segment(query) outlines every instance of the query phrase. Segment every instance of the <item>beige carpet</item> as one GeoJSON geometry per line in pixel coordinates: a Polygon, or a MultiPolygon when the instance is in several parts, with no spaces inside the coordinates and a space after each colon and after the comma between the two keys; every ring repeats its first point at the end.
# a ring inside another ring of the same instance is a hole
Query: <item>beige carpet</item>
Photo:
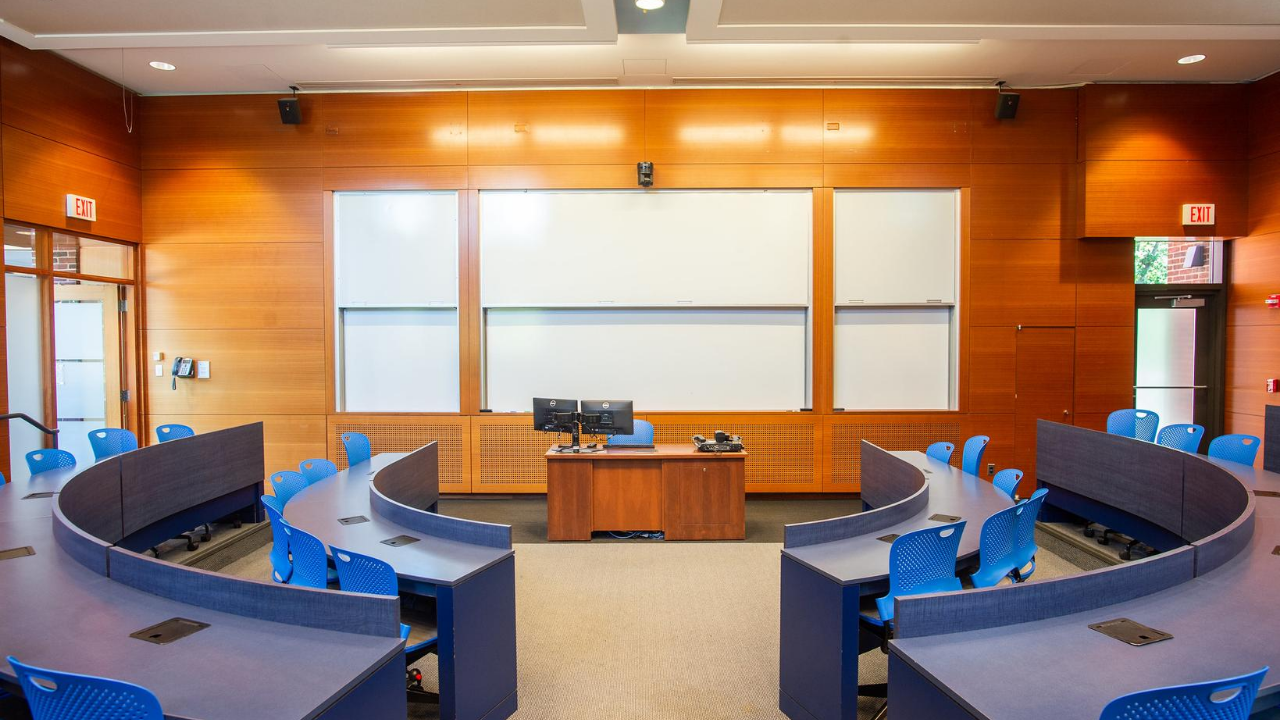
{"type": "MultiPolygon", "coordinates": [[[[519,720],[774,720],[785,717],[777,710],[778,675],[779,545],[762,543],[673,543],[634,541],[625,543],[556,544],[520,544],[516,546],[519,686],[519,720]]],[[[1042,549],[1034,581],[1076,572],[1078,568],[1042,549]]],[[[265,549],[222,570],[232,574],[266,578],[268,566],[265,549]]],[[[873,651],[861,656],[861,682],[885,682],[886,659],[873,651]]],[[[434,688],[434,657],[418,664],[434,688]]],[[[412,708],[411,718],[436,718],[436,708],[412,708]]],[[[860,708],[860,718],[869,718],[878,701],[865,698],[860,708]]]]}

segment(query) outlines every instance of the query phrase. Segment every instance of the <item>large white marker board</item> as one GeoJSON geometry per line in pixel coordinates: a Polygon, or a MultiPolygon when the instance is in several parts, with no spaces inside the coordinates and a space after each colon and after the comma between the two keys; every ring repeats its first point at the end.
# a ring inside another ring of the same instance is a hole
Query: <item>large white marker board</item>
{"type": "Polygon", "coordinates": [[[951,406],[951,308],[873,308],[837,311],[836,316],[834,346],[835,377],[834,405],[847,410],[945,410],[951,406]]]}
{"type": "Polygon", "coordinates": [[[948,304],[956,301],[957,255],[959,228],[958,190],[839,190],[834,193],[835,304],[858,302],[869,304],[913,304],[933,301],[948,304]]]}
{"type": "Polygon", "coordinates": [[[808,305],[809,299],[812,211],[811,191],[487,191],[480,193],[481,297],[484,306],[673,306],[808,305]]]}
{"type": "Polygon", "coordinates": [[[456,306],[458,302],[458,193],[451,192],[393,192],[339,193],[335,194],[335,252],[336,300],[338,307],[411,307],[456,306]]]}

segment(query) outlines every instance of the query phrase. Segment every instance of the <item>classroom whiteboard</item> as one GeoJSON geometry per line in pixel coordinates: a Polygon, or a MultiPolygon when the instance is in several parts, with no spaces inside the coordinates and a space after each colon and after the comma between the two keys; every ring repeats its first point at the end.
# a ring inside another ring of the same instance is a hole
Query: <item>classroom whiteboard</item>
{"type": "Polygon", "coordinates": [[[837,311],[834,344],[834,406],[848,410],[945,410],[951,406],[952,360],[951,308],[861,308],[837,311]]]}
{"type": "Polygon", "coordinates": [[[486,306],[663,306],[807,305],[810,298],[812,191],[769,191],[486,191],[480,193],[480,236],[482,303],[486,306]]]}
{"type": "Polygon", "coordinates": [[[489,309],[485,322],[486,406],[497,412],[530,411],[532,397],[634,400],[636,411],[797,410],[807,406],[807,310],[703,310],[489,309]]]}
{"type": "Polygon", "coordinates": [[[951,303],[956,301],[957,252],[959,233],[959,193],[955,190],[839,190],[834,193],[835,303],[898,304],[936,302],[951,303]]]}
{"type": "Polygon", "coordinates": [[[457,412],[459,408],[459,347],[458,312],[453,309],[346,309],[341,313],[342,351],[342,410],[349,412],[457,412]]]}
{"type": "Polygon", "coordinates": [[[454,306],[458,304],[458,200],[456,192],[391,192],[347,193],[335,193],[335,301],[338,307],[380,306],[387,307],[454,306]]]}

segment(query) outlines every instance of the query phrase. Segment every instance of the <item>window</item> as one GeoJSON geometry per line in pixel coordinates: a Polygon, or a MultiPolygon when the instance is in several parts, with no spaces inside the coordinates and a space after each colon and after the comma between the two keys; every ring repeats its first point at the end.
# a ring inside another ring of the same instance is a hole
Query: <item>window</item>
{"type": "Polygon", "coordinates": [[[1139,237],[1135,239],[1135,283],[1139,285],[1166,284],[1217,284],[1222,282],[1222,241],[1211,238],[1191,238],[1139,237]]]}
{"type": "Polygon", "coordinates": [[[528,411],[534,396],[633,400],[640,411],[796,410],[809,405],[812,192],[805,191],[488,191],[480,193],[481,300],[483,309],[484,407],[497,411],[528,411]]]}
{"type": "Polygon", "coordinates": [[[459,373],[458,280],[458,197],[456,192],[335,193],[335,290],[338,411],[355,412],[456,412],[460,409],[459,373]]]}
{"type": "MultiPolygon", "coordinates": [[[[44,228],[5,224],[5,247],[6,336],[8,347],[8,383],[10,412],[22,412],[58,431],[57,446],[74,454],[80,463],[92,462],[93,456],[87,437],[89,431],[105,427],[123,427],[138,432],[137,415],[130,395],[136,384],[136,330],[133,315],[134,246],[84,237],[44,228]],[[45,402],[50,389],[54,403],[45,402]]],[[[16,477],[26,477],[25,454],[52,442],[44,434],[21,421],[9,421],[10,470],[16,477]]]]}
{"type": "Polygon", "coordinates": [[[943,410],[956,408],[959,204],[957,190],[841,190],[834,193],[834,288],[836,305],[834,343],[834,406],[846,410],[943,410]]]}

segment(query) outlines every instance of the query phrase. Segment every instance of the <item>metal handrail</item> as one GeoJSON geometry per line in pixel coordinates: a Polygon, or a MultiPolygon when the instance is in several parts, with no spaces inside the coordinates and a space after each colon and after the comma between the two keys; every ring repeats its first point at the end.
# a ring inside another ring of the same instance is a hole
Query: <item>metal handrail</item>
{"type": "Polygon", "coordinates": [[[38,430],[52,437],[53,447],[57,448],[57,438],[59,431],[58,429],[52,429],[46,426],[24,413],[18,413],[0,414],[0,420],[6,420],[21,419],[38,430]]]}

